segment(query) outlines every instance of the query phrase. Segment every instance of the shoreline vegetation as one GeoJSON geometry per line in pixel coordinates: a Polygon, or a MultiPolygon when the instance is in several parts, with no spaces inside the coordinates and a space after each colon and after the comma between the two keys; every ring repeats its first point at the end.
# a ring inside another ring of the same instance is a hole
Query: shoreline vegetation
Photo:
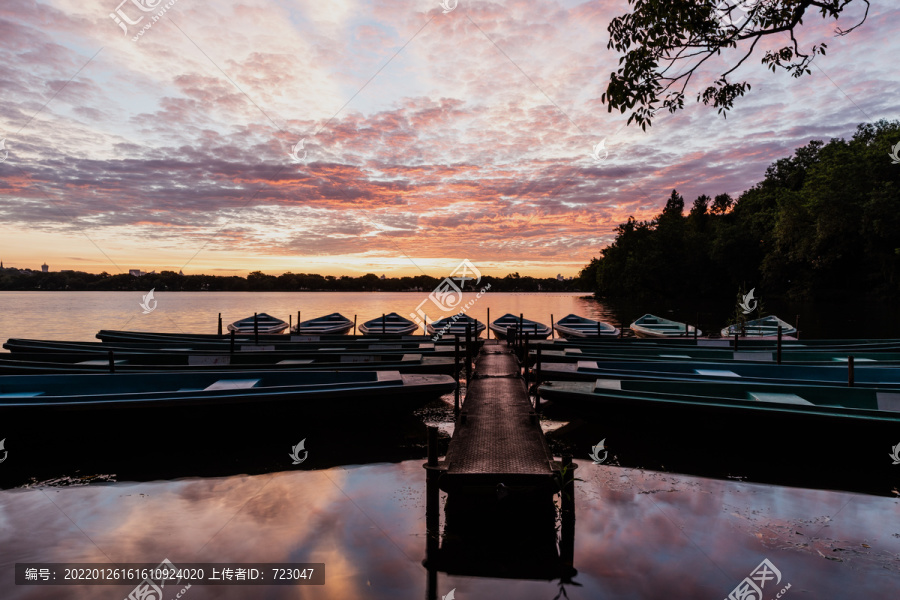
{"type": "MultiPolygon", "coordinates": [[[[256,271],[246,276],[182,275],[173,271],[164,271],[137,276],[129,274],[112,275],[105,273],[95,274],[76,271],[46,272],[10,269],[0,270],[0,291],[146,291],[152,289],[159,291],[227,291],[260,292],[432,292],[444,279],[423,275],[412,277],[384,278],[371,274],[356,277],[285,273],[279,276],[269,275],[256,271]]],[[[580,279],[537,278],[513,273],[502,277],[482,276],[479,287],[490,286],[491,292],[591,292],[590,288],[582,288],[580,279]]]]}
{"type": "Polygon", "coordinates": [[[769,166],[764,179],[735,200],[726,194],[697,197],[685,216],[685,199],[673,190],[662,212],[647,222],[630,218],[615,229],[616,238],[578,274],[584,288],[593,290],[595,298],[615,304],[623,302],[667,303],[672,306],[687,305],[700,301],[733,304],[736,292],[756,288],[756,295],[782,301],[884,301],[900,294],[900,166],[890,155],[900,142],[900,121],[860,124],[851,140],[813,141],[769,166]]]}

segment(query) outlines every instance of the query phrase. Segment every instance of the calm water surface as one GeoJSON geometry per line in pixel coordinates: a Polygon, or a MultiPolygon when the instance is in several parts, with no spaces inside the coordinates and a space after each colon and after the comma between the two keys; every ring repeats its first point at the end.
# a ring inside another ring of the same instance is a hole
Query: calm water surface
{"type": "MultiPolygon", "coordinates": [[[[26,587],[13,585],[13,565],[24,562],[240,562],[325,562],[327,585],[294,587],[192,587],[182,598],[428,599],[428,572],[422,563],[426,552],[423,423],[436,423],[450,433],[452,397],[445,397],[402,424],[371,423],[367,436],[342,431],[340,424],[296,424],[296,432],[321,429],[292,438],[241,431],[241,423],[209,425],[196,449],[180,450],[189,440],[201,437],[199,429],[181,424],[165,431],[146,431],[136,417],[91,464],[73,465],[66,461],[74,446],[50,444],[59,464],[53,475],[0,492],[0,599],[123,599],[133,586],[26,587]],[[288,456],[290,446],[306,434],[310,459],[295,467],[288,456]]],[[[438,574],[431,597],[440,598],[455,588],[455,598],[586,599],[724,598],[766,558],[781,571],[782,582],[765,586],[763,599],[768,600],[790,583],[785,598],[895,598],[900,585],[900,498],[775,486],[623,468],[576,459],[574,566],[577,572],[571,583],[506,579],[486,568],[486,577],[438,574]]],[[[139,293],[0,293],[0,336],[91,340],[100,328],[213,333],[219,311],[226,323],[260,310],[284,318],[300,309],[305,318],[336,311],[365,320],[386,312],[411,313],[423,294],[243,293],[157,293],[158,308],[149,315],[141,314],[139,293]]],[[[572,312],[616,320],[597,305],[576,295],[487,294],[469,312],[480,319],[510,312],[548,322],[572,312]]],[[[835,468],[845,468],[828,448],[810,449],[809,461],[835,461],[835,468]]],[[[7,443],[8,456],[0,470],[28,460],[7,443]]],[[[82,435],[101,442],[109,430],[99,425],[82,435]]],[[[279,423],[279,431],[293,431],[293,423],[279,423]]],[[[0,422],[0,438],[11,437],[0,422]]],[[[565,424],[544,422],[548,430],[565,424]]],[[[540,525],[523,521],[522,528],[540,525]]]]}

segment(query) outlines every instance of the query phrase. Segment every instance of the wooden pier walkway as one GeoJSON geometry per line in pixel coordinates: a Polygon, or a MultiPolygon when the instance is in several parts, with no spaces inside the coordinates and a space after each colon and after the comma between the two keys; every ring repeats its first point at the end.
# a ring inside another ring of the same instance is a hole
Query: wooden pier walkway
{"type": "Polygon", "coordinates": [[[446,492],[460,491],[503,495],[521,491],[557,492],[559,488],[558,474],[562,463],[554,461],[528,395],[525,384],[519,373],[519,365],[512,348],[504,342],[486,342],[477,356],[474,372],[444,461],[438,463],[439,487],[446,492]]]}

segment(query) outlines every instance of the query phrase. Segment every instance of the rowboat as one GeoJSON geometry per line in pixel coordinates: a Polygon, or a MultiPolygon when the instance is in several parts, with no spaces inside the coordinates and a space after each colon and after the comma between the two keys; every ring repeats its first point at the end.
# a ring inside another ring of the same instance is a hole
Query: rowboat
{"type": "Polygon", "coordinates": [[[333,313],[324,316],[304,321],[294,326],[290,332],[291,334],[306,335],[336,335],[345,334],[353,328],[353,322],[339,313],[333,313]]]}
{"type": "Polygon", "coordinates": [[[774,413],[793,412],[811,415],[830,415],[847,417],[848,421],[872,419],[890,421],[900,425],[900,391],[882,391],[873,389],[799,384],[736,382],[701,382],[603,379],[590,382],[563,381],[547,382],[540,386],[541,397],[565,403],[571,401],[587,407],[593,405],[598,412],[604,412],[614,402],[641,403],[648,409],[653,404],[679,404],[687,415],[691,408],[714,405],[724,408],[747,409],[751,411],[770,411],[774,413]]]}
{"type": "Polygon", "coordinates": [[[434,339],[440,339],[446,336],[450,337],[452,336],[465,337],[467,326],[470,328],[471,335],[477,339],[486,328],[485,324],[478,320],[463,314],[458,314],[451,317],[446,317],[427,324],[426,329],[428,334],[434,336],[438,336],[434,339]]]}
{"type": "Polygon", "coordinates": [[[829,386],[766,384],[633,381],[615,377],[591,381],[549,381],[538,387],[540,396],[554,404],[552,410],[573,413],[582,418],[581,429],[590,436],[578,453],[586,457],[591,446],[601,440],[600,449],[592,452],[595,462],[613,458],[618,465],[719,477],[742,477],[754,481],[826,489],[846,489],[896,497],[896,465],[892,460],[900,435],[900,392],[829,386]],[[814,449],[831,448],[849,468],[839,469],[814,449]]]}
{"type": "MultiPolygon", "coordinates": [[[[750,363],[684,362],[593,361],[583,361],[562,363],[542,362],[541,371],[543,380],[570,380],[593,381],[600,379],[637,379],[675,381],[745,381],[755,383],[768,383],[820,385],[848,385],[851,370],[847,366],[797,365],[750,363]]],[[[900,389],[900,368],[887,366],[855,366],[852,370],[854,386],[859,387],[892,388],[900,389]]]]}
{"type": "Polygon", "coordinates": [[[619,336],[620,330],[614,326],[608,323],[594,320],[572,314],[570,314],[556,321],[554,326],[555,330],[562,336],[566,338],[614,338],[619,336]]]}
{"type": "MultiPolygon", "coordinates": [[[[520,318],[510,313],[507,313],[494,321],[490,324],[490,328],[496,335],[498,339],[507,339],[507,329],[511,327],[519,328],[520,324],[520,318]]],[[[550,336],[551,330],[547,325],[527,319],[522,318],[521,321],[521,333],[527,334],[530,339],[545,339],[550,336]]]]}
{"type": "Polygon", "coordinates": [[[422,353],[435,356],[453,356],[454,344],[435,342],[423,337],[380,339],[373,337],[363,341],[340,344],[314,341],[290,342],[287,336],[282,336],[286,340],[280,343],[260,340],[257,344],[252,339],[236,341],[233,347],[228,343],[190,342],[173,341],[168,343],[126,343],[120,344],[93,342],[80,342],[45,340],[10,339],[2,345],[16,358],[24,354],[89,354],[101,359],[112,352],[117,356],[138,354],[187,355],[270,354],[281,354],[285,358],[301,358],[332,354],[373,353],[387,354],[422,353]]]}
{"type": "Polygon", "coordinates": [[[368,371],[346,372],[324,371],[215,371],[208,372],[169,373],[164,377],[154,374],[11,375],[0,377],[0,415],[7,424],[9,415],[56,409],[104,409],[207,406],[214,408],[226,404],[250,404],[255,407],[265,402],[287,402],[294,406],[301,401],[304,408],[335,410],[372,408],[379,411],[412,401],[415,405],[455,390],[455,380],[447,375],[404,375],[394,371],[368,371]],[[383,399],[376,404],[371,401],[376,398],[383,399]]]}
{"type": "Polygon", "coordinates": [[[776,316],[772,315],[746,322],[743,326],[739,324],[734,324],[722,329],[720,333],[723,338],[732,337],[736,335],[743,337],[757,337],[755,338],[777,336],[778,326],[782,327],[782,336],[792,336],[797,333],[797,329],[776,316]]]}
{"type": "Polygon", "coordinates": [[[655,316],[651,314],[645,314],[633,322],[630,327],[637,337],[646,338],[663,338],[678,337],[697,336],[702,335],[702,331],[698,330],[693,326],[683,323],[655,316]]]}
{"type": "Polygon", "coordinates": [[[385,335],[407,335],[413,333],[417,330],[417,325],[411,321],[393,312],[368,321],[359,326],[359,331],[364,335],[370,336],[385,335]]]}
{"type": "Polygon", "coordinates": [[[454,358],[447,356],[434,356],[410,353],[396,354],[374,353],[324,354],[303,357],[278,353],[243,353],[215,355],[161,354],[130,354],[107,356],[61,354],[51,353],[35,356],[29,355],[27,360],[18,355],[14,359],[0,358],[0,375],[51,374],[173,372],[227,370],[335,370],[339,371],[378,370],[397,371],[401,373],[438,373],[453,374],[455,366],[454,358]]]}
{"type": "MultiPolygon", "coordinates": [[[[792,349],[782,350],[780,364],[777,350],[767,349],[742,350],[698,348],[694,347],[675,349],[633,348],[612,347],[608,348],[586,347],[575,348],[571,347],[557,349],[554,344],[541,345],[541,362],[563,362],[596,361],[601,365],[609,361],[700,362],[713,362],[726,364],[741,363],[774,363],[785,365],[846,365],[851,355],[854,359],[855,364],[861,366],[900,366],[900,352],[856,352],[825,350],[800,350],[792,349]]],[[[536,348],[532,348],[529,354],[531,358],[536,359],[536,348]]]]}
{"type": "Polygon", "coordinates": [[[227,330],[239,333],[277,334],[282,332],[288,328],[288,323],[264,313],[259,313],[253,316],[233,322],[227,326],[227,330]]]}

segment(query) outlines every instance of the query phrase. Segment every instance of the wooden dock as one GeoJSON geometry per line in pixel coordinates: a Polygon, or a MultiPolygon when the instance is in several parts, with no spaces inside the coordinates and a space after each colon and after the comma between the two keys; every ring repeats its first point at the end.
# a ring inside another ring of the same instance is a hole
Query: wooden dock
{"type": "MultiPolygon", "coordinates": [[[[423,563],[428,572],[426,599],[435,600],[439,597],[438,571],[458,576],[548,580],[558,579],[562,590],[578,572],[574,567],[574,467],[571,455],[564,455],[562,463],[554,460],[529,397],[513,346],[496,341],[485,342],[478,354],[462,408],[444,460],[439,462],[437,454],[437,428],[430,426],[426,487],[426,556],[423,563]],[[446,491],[446,526],[441,536],[439,490],[446,491]],[[558,513],[553,496],[558,492],[561,499],[558,513]]],[[[524,357],[526,347],[521,345],[517,349],[524,357]]]]}
{"type": "Polygon", "coordinates": [[[561,463],[554,460],[542,431],[519,370],[519,364],[511,346],[493,340],[482,347],[475,362],[474,372],[445,459],[430,468],[439,471],[438,486],[446,492],[464,491],[469,493],[506,495],[513,492],[534,491],[555,493],[559,491],[561,463]]]}

